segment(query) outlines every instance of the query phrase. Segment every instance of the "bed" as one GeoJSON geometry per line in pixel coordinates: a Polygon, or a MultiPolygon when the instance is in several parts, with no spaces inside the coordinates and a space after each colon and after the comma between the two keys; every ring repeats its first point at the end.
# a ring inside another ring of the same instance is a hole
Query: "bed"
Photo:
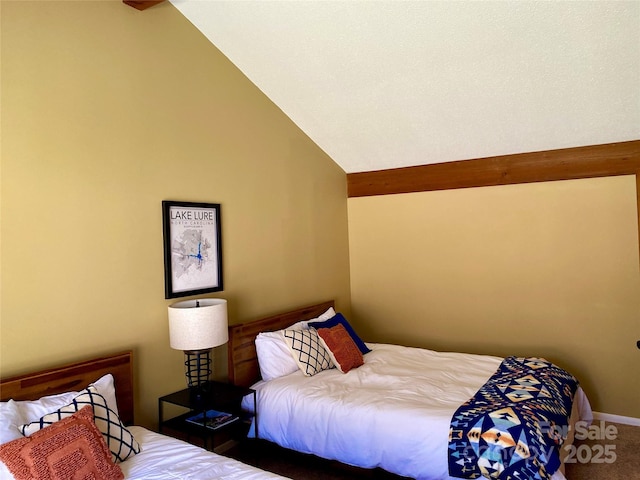
{"type": "Polygon", "coordinates": [[[540,359],[506,359],[490,356],[436,351],[393,345],[367,343],[362,365],[343,373],[337,368],[321,369],[308,377],[302,370],[284,369],[274,375],[272,365],[264,371],[261,363],[267,354],[276,357],[283,353],[265,349],[263,336],[290,335],[291,329],[304,328],[306,320],[319,327],[335,313],[333,301],[327,301],[254,321],[229,327],[229,376],[233,383],[254,388],[257,392],[260,438],[293,450],[363,468],[380,468],[401,476],[420,479],[452,479],[462,475],[456,468],[465,470],[468,456],[478,462],[470,477],[507,478],[510,471],[500,477],[500,473],[517,465],[516,456],[538,472],[515,478],[549,478],[563,480],[564,447],[572,442],[572,429],[568,427],[577,421],[590,421],[592,416],[588,400],[576,382],[571,392],[565,385],[545,394],[528,375],[533,370],[571,377],[568,373],[540,359]],[[538,437],[551,437],[560,444],[553,451],[533,452],[535,445],[520,438],[508,438],[509,432],[496,432],[501,423],[513,428],[521,417],[492,412],[483,416],[481,421],[494,420],[494,429],[470,424],[465,432],[457,421],[467,415],[465,408],[478,412],[487,401],[477,396],[496,383],[492,379],[505,367],[515,363],[527,369],[527,375],[516,370],[511,377],[519,382],[517,390],[509,393],[520,397],[506,406],[512,408],[535,390],[543,402],[556,402],[555,397],[564,398],[565,418],[548,413],[549,424],[525,416],[519,429],[534,422],[538,437]],[[464,448],[464,461],[456,454],[458,436],[468,438],[471,443],[464,448]],[[548,462],[546,471],[538,465],[540,458],[548,462]],[[478,451],[479,437],[485,450],[478,451]]]}
{"type": "MultiPolygon", "coordinates": [[[[108,441],[100,444],[89,435],[88,443],[83,443],[82,449],[107,448],[115,456],[112,442],[117,435],[122,442],[135,443],[138,453],[121,449],[116,453],[124,458],[117,464],[122,473],[106,465],[104,459],[96,460],[105,478],[145,479],[149,480],[162,479],[233,480],[237,479],[258,480],[280,479],[284,478],[164,435],[133,425],[133,404],[132,351],[116,354],[0,380],[0,451],[16,443],[29,441],[13,431],[23,422],[33,422],[45,412],[61,411],[72,397],[72,403],[81,403],[79,399],[85,391],[92,392],[97,406],[104,398],[110,409],[115,402],[116,418],[111,419],[108,441]],[[118,420],[131,435],[132,439],[124,436],[122,431],[116,432],[118,420]],[[10,441],[18,437],[17,442],[10,441]]],[[[57,433],[35,446],[31,447],[31,456],[25,460],[30,468],[42,469],[43,459],[35,454],[53,442],[52,438],[63,438],[73,427],[77,432],[84,428],[87,415],[93,420],[88,406],[71,416],[55,422],[49,427],[38,430],[32,437],[46,432],[51,428],[60,428],[57,433]],[[76,422],[65,431],[57,426],[70,419],[76,422]]],[[[69,468],[71,454],[64,450],[66,457],[56,457],[57,453],[48,454],[47,461],[58,458],[57,468],[69,468]]],[[[0,480],[15,478],[4,463],[0,461],[0,480]]],[[[42,477],[47,478],[71,478],[71,473],[58,471],[59,477],[42,477]]],[[[95,405],[95,426],[102,414],[95,405]]],[[[15,450],[8,450],[11,459],[16,458],[15,450]]],[[[33,473],[21,471],[28,479],[33,473]]],[[[99,430],[96,437],[103,438],[99,430]]]]}

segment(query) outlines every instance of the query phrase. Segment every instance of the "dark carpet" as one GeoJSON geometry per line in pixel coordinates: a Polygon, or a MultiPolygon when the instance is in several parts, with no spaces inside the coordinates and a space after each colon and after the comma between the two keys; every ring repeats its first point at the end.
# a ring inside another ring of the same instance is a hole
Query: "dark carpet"
{"type": "Polygon", "coordinates": [[[342,464],[338,462],[322,459],[313,455],[303,454],[282,448],[270,442],[259,440],[246,440],[226,451],[224,455],[237,459],[243,462],[274,473],[296,480],[339,480],[362,479],[389,480],[406,480],[406,478],[391,474],[381,469],[363,469],[342,464]]]}

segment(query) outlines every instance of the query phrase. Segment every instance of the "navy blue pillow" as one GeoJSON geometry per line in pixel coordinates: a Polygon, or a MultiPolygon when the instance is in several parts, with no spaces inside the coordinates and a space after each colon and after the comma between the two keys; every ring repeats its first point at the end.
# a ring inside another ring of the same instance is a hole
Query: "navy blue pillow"
{"type": "Polygon", "coordinates": [[[341,313],[337,313],[335,316],[328,320],[321,322],[311,322],[307,325],[316,329],[323,328],[331,328],[341,323],[345,329],[349,334],[360,351],[365,354],[371,351],[356,333],[349,323],[341,313]]]}

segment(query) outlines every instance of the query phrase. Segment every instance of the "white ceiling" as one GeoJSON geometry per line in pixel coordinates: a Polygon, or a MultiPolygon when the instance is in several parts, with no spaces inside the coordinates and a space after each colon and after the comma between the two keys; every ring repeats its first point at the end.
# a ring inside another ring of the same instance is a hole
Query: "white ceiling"
{"type": "Polygon", "coordinates": [[[170,0],[191,22],[310,137],[348,173],[507,154],[640,139],[640,1],[489,1],[307,0],[170,0]]]}

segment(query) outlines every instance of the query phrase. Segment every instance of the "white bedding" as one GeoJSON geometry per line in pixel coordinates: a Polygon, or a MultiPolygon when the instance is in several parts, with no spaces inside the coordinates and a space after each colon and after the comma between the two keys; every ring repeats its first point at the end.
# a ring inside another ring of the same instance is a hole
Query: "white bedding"
{"type": "MultiPolygon", "coordinates": [[[[121,468],[126,480],[169,480],[173,479],[190,480],[281,480],[285,478],[259,469],[224,456],[216,454],[177,439],[156,433],[139,426],[128,427],[141,446],[141,452],[118,464],[121,468]]],[[[0,480],[13,480],[14,478],[4,464],[0,461],[0,480]]]]}
{"type": "MultiPolygon", "coordinates": [[[[365,356],[365,364],[343,375],[336,369],[324,371],[312,377],[305,377],[300,371],[255,385],[257,392],[259,437],[291,449],[365,468],[380,467],[390,472],[417,479],[449,479],[447,453],[450,420],[456,409],[475,394],[496,370],[502,361],[500,357],[441,352],[384,344],[367,344],[373,350],[365,356]]],[[[590,411],[587,402],[581,417],[589,417],[590,411]]],[[[563,473],[557,472],[553,479],[564,479],[563,473]]],[[[584,399],[582,390],[576,399],[584,399]]],[[[252,408],[248,401],[244,408],[252,408]]]]}
{"type": "Polygon", "coordinates": [[[282,479],[285,478],[259,469],[224,456],[213,453],[179,440],[156,433],[139,426],[128,427],[141,446],[141,452],[124,462],[119,464],[127,480],[166,480],[170,479],[197,480],[257,480],[282,479]]]}

